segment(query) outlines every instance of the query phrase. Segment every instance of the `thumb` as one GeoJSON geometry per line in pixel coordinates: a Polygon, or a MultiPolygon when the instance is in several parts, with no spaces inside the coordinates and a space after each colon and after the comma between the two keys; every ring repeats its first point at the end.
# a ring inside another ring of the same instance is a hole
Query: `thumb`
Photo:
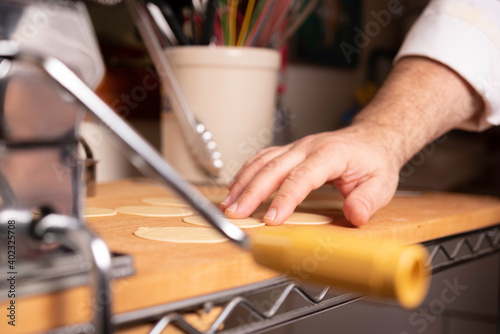
{"type": "Polygon", "coordinates": [[[343,209],[346,219],[356,226],[361,226],[367,223],[370,218],[375,212],[389,203],[395,192],[396,184],[393,185],[380,177],[373,177],[362,183],[349,193],[344,202],[343,209]]]}

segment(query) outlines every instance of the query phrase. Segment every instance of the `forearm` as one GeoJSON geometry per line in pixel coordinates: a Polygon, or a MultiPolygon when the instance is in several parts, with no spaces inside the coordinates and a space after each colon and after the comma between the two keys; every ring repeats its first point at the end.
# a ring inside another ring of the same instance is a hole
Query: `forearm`
{"type": "Polygon", "coordinates": [[[369,105],[354,119],[353,126],[358,128],[369,129],[376,132],[388,154],[397,157],[400,167],[428,143],[467,120],[471,119],[481,110],[482,101],[478,98],[473,90],[460,76],[444,65],[425,58],[413,57],[403,58],[398,62],[386,81],[369,105]]]}

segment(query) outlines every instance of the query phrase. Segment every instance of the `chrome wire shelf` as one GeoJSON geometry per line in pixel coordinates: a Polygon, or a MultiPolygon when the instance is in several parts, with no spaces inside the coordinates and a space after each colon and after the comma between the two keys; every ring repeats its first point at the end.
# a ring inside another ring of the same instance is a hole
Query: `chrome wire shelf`
{"type": "MultiPolygon", "coordinates": [[[[223,308],[220,314],[207,330],[199,330],[190,324],[181,313],[176,312],[168,314],[161,318],[150,333],[153,334],[161,334],[169,325],[174,326],[190,334],[196,334],[201,333],[205,334],[224,333],[256,333],[262,330],[281,325],[317,312],[342,305],[361,297],[354,294],[338,294],[328,295],[330,288],[323,288],[316,296],[299,284],[283,277],[283,282],[278,283],[268,290],[281,291],[271,307],[265,310],[260,307],[263,301],[253,301],[252,296],[256,292],[252,292],[240,296],[236,296],[223,304],[223,308]],[[232,326],[228,328],[227,324],[238,308],[244,309],[247,313],[246,319],[253,319],[256,321],[243,323],[243,317],[239,316],[238,326],[232,326]],[[295,309],[291,309],[284,312],[280,312],[290,299],[300,297],[301,301],[308,305],[295,309]]],[[[271,301],[271,299],[266,299],[266,302],[271,301]]]]}
{"type": "Polygon", "coordinates": [[[471,261],[477,258],[494,253],[500,250],[500,225],[487,228],[448,237],[434,240],[424,243],[430,255],[430,264],[433,274],[460,264],[471,261]]]}

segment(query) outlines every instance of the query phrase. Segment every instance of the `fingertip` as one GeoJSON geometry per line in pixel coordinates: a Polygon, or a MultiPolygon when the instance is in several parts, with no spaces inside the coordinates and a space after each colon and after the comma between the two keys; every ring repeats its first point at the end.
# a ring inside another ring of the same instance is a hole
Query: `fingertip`
{"type": "Polygon", "coordinates": [[[234,212],[235,211],[231,211],[227,209],[224,212],[224,213],[227,218],[234,219],[239,219],[244,217],[239,217],[238,213],[234,212]]]}
{"type": "Polygon", "coordinates": [[[230,206],[226,208],[224,212],[227,217],[232,218],[237,218],[238,202],[236,202],[230,205],[230,206]]]}
{"type": "Polygon", "coordinates": [[[277,226],[282,225],[282,222],[279,222],[275,220],[270,221],[263,219],[264,223],[268,226],[277,226]]]}
{"type": "Polygon", "coordinates": [[[264,223],[267,225],[274,226],[283,224],[282,223],[282,222],[278,220],[278,210],[275,208],[270,207],[263,218],[264,223]]]}
{"type": "Polygon", "coordinates": [[[224,213],[228,218],[233,219],[241,219],[246,218],[251,214],[253,210],[246,205],[238,200],[225,209],[224,213]]]}
{"type": "Polygon", "coordinates": [[[359,227],[360,227],[367,224],[369,219],[368,217],[361,215],[357,216],[355,215],[351,222],[354,226],[359,227]]]}

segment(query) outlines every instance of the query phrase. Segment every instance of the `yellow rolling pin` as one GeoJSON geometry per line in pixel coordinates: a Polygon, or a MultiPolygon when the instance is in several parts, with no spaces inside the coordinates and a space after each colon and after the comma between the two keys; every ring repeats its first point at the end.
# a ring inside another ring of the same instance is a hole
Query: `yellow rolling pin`
{"type": "Polygon", "coordinates": [[[409,309],[417,307],[423,300],[427,293],[430,281],[430,274],[427,266],[428,254],[425,248],[421,245],[410,245],[406,246],[386,241],[360,240],[338,236],[333,233],[322,233],[305,228],[284,229],[280,228],[255,229],[250,235],[250,245],[251,251],[257,263],[267,267],[272,268],[303,280],[326,284],[331,286],[354,291],[367,295],[396,299],[401,306],[409,309]]]}

